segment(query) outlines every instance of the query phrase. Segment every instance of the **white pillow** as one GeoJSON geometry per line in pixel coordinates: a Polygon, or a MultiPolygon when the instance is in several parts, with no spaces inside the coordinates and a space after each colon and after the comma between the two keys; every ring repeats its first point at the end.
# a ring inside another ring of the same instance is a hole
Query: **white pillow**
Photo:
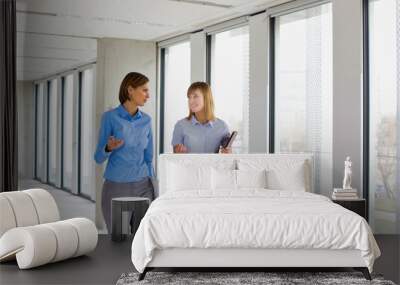
{"type": "Polygon", "coordinates": [[[212,179],[213,189],[216,190],[222,190],[220,189],[229,190],[236,190],[236,170],[226,169],[220,169],[212,168],[212,179]]]}
{"type": "Polygon", "coordinates": [[[167,182],[167,191],[181,191],[197,189],[206,189],[210,190],[212,186],[211,179],[211,167],[207,166],[188,166],[169,162],[167,172],[168,173],[167,182]]]}
{"type": "Polygon", "coordinates": [[[267,188],[267,175],[266,177],[267,172],[265,169],[259,170],[254,169],[256,170],[236,170],[237,182],[237,186],[239,189],[242,188],[267,188]]]}
{"type": "Polygon", "coordinates": [[[267,189],[282,190],[305,191],[311,192],[311,180],[310,182],[311,172],[308,159],[299,159],[287,158],[281,157],[283,158],[264,158],[250,159],[246,158],[238,160],[238,170],[259,170],[266,169],[267,173],[267,189]]]}
{"type": "Polygon", "coordinates": [[[275,170],[275,169],[268,171],[267,174],[268,188],[274,190],[281,190],[302,191],[306,191],[305,185],[306,185],[304,170],[301,168],[297,168],[293,169],[286,169],[285,172],[275,170]]]}

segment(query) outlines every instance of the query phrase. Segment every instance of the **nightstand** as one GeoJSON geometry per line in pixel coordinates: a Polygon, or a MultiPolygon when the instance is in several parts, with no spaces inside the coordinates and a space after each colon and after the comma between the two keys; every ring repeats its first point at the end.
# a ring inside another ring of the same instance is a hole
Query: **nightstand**
{"type": "Polygon", "coordinates": [[[344,200],[336,199],[332,199],[333,202],[338,204],[345,208],[350,210],[356,213],[362,217],[366,219],[366,200],[364,199],[344,200]]]}

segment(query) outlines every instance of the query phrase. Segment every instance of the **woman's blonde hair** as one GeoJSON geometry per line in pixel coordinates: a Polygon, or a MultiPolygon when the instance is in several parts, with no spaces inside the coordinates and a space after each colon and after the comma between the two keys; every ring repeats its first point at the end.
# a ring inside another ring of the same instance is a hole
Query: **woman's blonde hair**
{"type": "MultiPolygon", "coordinates": [[[[214,112],[214,103],[211,89],[209,85],[205,82],[193,82],[189,87],[187,91],[187,96],[193,92],[197,90],[198,90],[202,93],[204,101],[204,108],[205,116],[207,121],[212,121],[216,119],[214,112]]],[[[190,109],[190,106],[189,108],[189,114],[187,118],[189,120],[191,119],[194,114],[190,109]]]]}

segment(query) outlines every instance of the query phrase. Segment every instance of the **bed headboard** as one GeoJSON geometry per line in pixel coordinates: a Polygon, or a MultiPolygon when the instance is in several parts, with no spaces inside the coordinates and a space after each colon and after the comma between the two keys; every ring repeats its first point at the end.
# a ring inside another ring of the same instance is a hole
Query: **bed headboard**
{"type": "Polygon", "coordinates": [[[214,165],[231,163],[236,170],[237,168],[237,163],[240,159],[260,161],[260,160],[273,163],[278,163],[282,162],[287,163],[303,161],[307,167],[305,171],[306,180],[308,180],[309,187],[308,191],[314,192],[314,162],[313,155],[309,153],[303,153],[299,154],[160,154],[158,162],[158,170],[157,174],[158,178],[158,196],[166,192],[165,186],[168,164],[170,162],[181,164],[202,165],[214,165]]]}

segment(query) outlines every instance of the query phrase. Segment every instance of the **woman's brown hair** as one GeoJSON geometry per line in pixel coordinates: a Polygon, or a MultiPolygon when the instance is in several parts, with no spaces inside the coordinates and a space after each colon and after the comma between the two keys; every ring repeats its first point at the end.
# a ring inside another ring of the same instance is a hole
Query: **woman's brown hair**
{"type": "Polygon", "coordinates": [[[144,75],[140,73],[136,72],[131,72],[126,75],[121,83],[119,93],[119,100],[122,105],[125,101],[129,100],[128,87],[131,86],[132,88],[136,88],[145,84],[150,80],[144,75]]]}
{"type": "MultiPolygon", "coordinates": [[[[205,116],[207,121],[212,121],[216,119],[214,112],[214,103],[211,89],[209,85],[205,82],[195,82],[190,85],[190,86],[187,91],[187,96],[193,92],[197,90],[198,90],[202,93],[204,101],[204,108],[205,116]]],[[[189,115],[186,119],[190,120],[194,114],[189,107],[189,115]]]]}

